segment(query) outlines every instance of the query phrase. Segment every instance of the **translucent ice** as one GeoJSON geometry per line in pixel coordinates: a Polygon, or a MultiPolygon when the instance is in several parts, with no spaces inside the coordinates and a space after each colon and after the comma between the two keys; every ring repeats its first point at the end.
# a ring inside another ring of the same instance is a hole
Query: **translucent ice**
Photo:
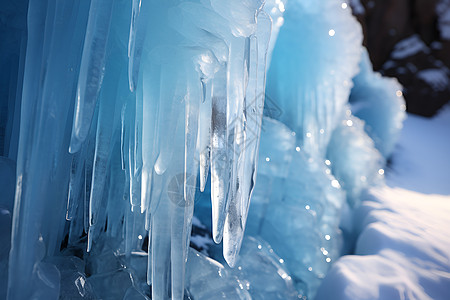
{"type": "Polygon", "coordinates": [[[286,2],[284,17],[284,23],[279,32],[277,41],[274,48],[271,63],[268,71],[267,88],[267,95],[275,104],[282,113],[277,118],[297,133],[297,137],[306,152],[313,154],[318,153],[324,157],[328,142],[348,99],[352,83],[351,78],[357,74],[360,55],[360,46],[362,39],[361,29],[357,22],[352,16],[349,8],[344,9],[339,1],[301,1],[295,0],[286,2]]]}
{"type": "Polygon", "coordinates": [[[387,160],[393,150],[403,125],[403,122],[406,117],[405,109],[406,108],[401,86],[396,79],[383,77],[379,74],[374,72],[369,57],[367,50],[363,47],[362,59],[360,63],[360,72],[354,79],[354,85],[349,100],[352,105],[352,113],[356,116],[365,121],[365,129],[374,141],[377,148],[387,160]]]}
{"type": "MultiPolygon", "coordinates": [[[[229,265],[234,264],[242,241],[250,199],[255,182],[260,125],[263,111],[266,61],[272,21],[263,8],[263,1],[150,1],[104,0],[82,1],[30,0],[28,8],[27,28],[28,32],[27,46],[19,60],[24,62],[21,104],[19,147],[17,154],[17,186],[10,261],[9,299],[28,299],[33,291],[19,288],[22,281],[41,282],[38,274],[47,274],[58,283],[57,276],[40,260],[58,254],[63,240],[71,246],[87,233],[86,250],[96,259],[87,266],[96,274],[86,279],[93,287],[105,285],[107,278],[99,263],[115,257],[95,253],[96,243],[103,244],[106,237],[122,242],[116,244],[118,254],[130,258],[134,251],[148,250],[147,281],[154,299],[183,299],[185,264],[187,258],[197,177],[200,172],[200,188],[204,191],[210,168],[212,189],[213,237],[218,242],[223,241],[223,254],[229,265]]],[[[124,287],[116,295],[133,297],[134,291],[124,287]]],[[[8,115],[19,117],[17,106],[9,106],[8,115]]],[[[111,270],[111,278],[121,278],[121,270],[111,270]]],[[[42,286],[44,293],[57,292],[57,286],[48,291],[42,286]]]]}
{"type": "Polygon", "coordinates": [[[353,207],[359,204],[361,194],[364,190],[373,185],[384,173],[383,167],[386,161],[375,147],[373,140],[368,136],[364,130],[364,122],[356,117],[350,115],[350,110],[347,110],[348,114],[339,124],[333,133],[332,137],[328,146],[327,157],[330,162],[331,170],[347,193],[347,198],[351,207],[353,207]]]}
{"type": "Polygon", "coordinates": [[[87,277],[85,273],[85,265],[83,261],[79,258],[75,256],[57,256],[46,259],[47,262],[50,262],[56,266],[60,274],[60,290],[59,299],[95,299],[92,286],[87,282],[87,277]]]}
{"type": "Polygon", "coordinates": [[[14,197],[15,175],[15,165],[13,161],[4,157],[0,157],[0,189],[1,193],[0,198],[0,298],[6,298],[6,290],[8,278],[8,260],[11,243],[11,236],[12,218],[14,197]]]}
{"type": "Polygon", "coordinates": [[[224,299],[248,300],[252,299],[247,290],[237,277],[229,273],[220,263],[192,249],[189,252],[186,280],[186,287],[193,299],[204,300],[214,299],[219,295],[224,299]]]}
{"type": "Polygon", "coordinates": [[[295,289],[292,278],[286,270],[284,264],[284,260],[275,253],[269,244],[261,239],[250,237],[246,237],[243,242],[242,248],[236,266],[232,271],[239,279],[243,285],[249,292],[253,299],[269,300],[284,299],[300,299],[299,295],[295,289]]]}

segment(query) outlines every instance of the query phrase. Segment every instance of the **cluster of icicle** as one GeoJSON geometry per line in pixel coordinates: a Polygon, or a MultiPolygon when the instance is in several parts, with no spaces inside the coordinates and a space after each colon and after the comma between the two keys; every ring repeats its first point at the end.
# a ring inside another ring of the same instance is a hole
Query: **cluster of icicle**
{"type": "Polygon", "coordinates": [[[211,173],[213,237],[218,244],[222,239],[225,260],[232,266],[241,245],[251,195],[255,180],[260,128],[264,99],[266,57],[271,29],[271,19],[262,9],[263,3],[259,0],[234,1],[212,0],[189,1],[96,0],[89,1],[56,0],[30,0],[28,15],[28,40],[24,73],[21,124],[18,159],[18,175],[10,269],[9,299],[30,299],[38,288],[23,289],[22,282],[35,282],[43,265],[39,262],[47,255],[55,255],[67,234],[69,243],[75,243],[86,232],[88,237],[87,251],[91,249],[102,235],[122,239],[126,256],[143,246],[144,237],[148,236],[148,284],[152,284],[152,299],[183,299],[185,266],[190,236],[197,176],[200,172],[200,191],[205,188],[209,169],[211,173]]]}

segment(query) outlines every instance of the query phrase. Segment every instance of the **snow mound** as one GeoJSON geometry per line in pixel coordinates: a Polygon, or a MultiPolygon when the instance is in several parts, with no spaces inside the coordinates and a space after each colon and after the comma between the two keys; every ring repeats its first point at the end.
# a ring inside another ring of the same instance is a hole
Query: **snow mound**
{"type": "Polygon", "coordinates": [[[449,173],[450,161],[447,156],[450,151],[450,139],[448,133],[450,122],[450,107],[446,106],[437,117],[430,119],[409,115],[392,160],[392,168],[387,174],[387,185],[369,191],[360,206],[355,212],[355,228],[359,228],[359,236],[356,244],[355,255],[344,256],[334,264],[318,292],[316,299],[354,300],[385,299],[393,300],[400,299],[440,300],[449,299],[450,291],[450,200],[449,173]]]}
{"type": "Polygon", "coordinates": [[[363,229],[358,239],[356,249],[356,255],[344,256],[333,266],[325,279],[316,299],[358,299],[362,300],[375,299],[447,299],[450,294],[450,240],[447,230],[450,226],[450,196],[432,195],[427,195],[398,188],[386,187],[382,189],[370,191],[370,199],[363,202],[357,213],[363,229]]]}

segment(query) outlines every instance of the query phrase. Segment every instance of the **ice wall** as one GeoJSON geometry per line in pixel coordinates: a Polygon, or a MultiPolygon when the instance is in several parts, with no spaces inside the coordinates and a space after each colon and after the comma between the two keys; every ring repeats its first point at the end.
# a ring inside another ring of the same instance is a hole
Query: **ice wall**
{"type": "Polygon", "coordinates": [[[19,0],[15,1],[7,0],[0,5],[0,15],[1,19],[0,34],[1,45],[0,50],[0,67],[2,71],[0,74],[0,155],[16,160],[19,128],[21,95],[22,91],[23,71],[25,60],[25,53],[27,42],[26,19],[28,4],[28,0],[19,0]]]}
{"type": "Polygon", "coordinates": [[[351,209],[359,204],[361,196],[368,187],[382,182],[385,162],[393,148],[404,116],[400,88],[395,81],[382,78],[374,73],[366,52],[361,45],[362,37],[361,28],[353,17],[347,2],[325,1],[288,1],[285,6],[283,24],[279,31],[268,73],[266,107],[262,130],[258,179],[255,189],[250,214],[250,224],[246,232],[263,237],[284,260],[301,297],[314,298],[315,293],[330,266],[341,254],[351,250],[353,237],[352,232],[351,209]],[[375,109],[364,114],[363,103],[375,109]],[[355,104],[352,108],[348,103],[350,92],[355,104]],[[352,114],[353,109],[357,112],[367,123],[352,114]]]}
{"type": "Polygon", "coordinates": [[[249,203],[256,176],[257,149],[264,99],[266,57],[272,21],[263,10],[261,1],[148,1],[102,0],[82,1],[30,0],[27,20],[28,34],[23,81],[21,124],[17,164],[17,182],[9,273],[8,299],[52,299],[58,297],[62,272],[51,262],[44,262],[43,258],[57,254],[63,241],[74,245],[87,233],[87,250],[91,251],[104,235],[120,241],[116,250],[127,256],[143,246],[143,241],[148,238],[147,282],[152,285],[152,299],[183,299],[185,264],[187,257],[197,175],[200,172],[200,189],[204,189],[210,168],[212,191],[213,237],[216,242],[223,240],[223,254],[229,264],[233,266],[242,241],[249,203]],[[28,288],[23,288],[23,282],[31,282],[28,288]]]}
{"type": "Polygon", "coordinates": [[[289,1],[286,5],[286,11],[284,15],[284,23],[279,33],[268,72],[267,89],[267,96],[275,102],[280,114],[277,118],[298,134],[297,138],[306,152],[324,157],[327,144],[348,99],[352,83],[351,79],[358,73],[358,64],[360,57],[362,37],[361,29],[356,20],[352,18],[350,9],[345,3],[338,1],[289,1]]]}
{"type": "Polygon", "coordinates": [[[352,79],[358,72],[362,36],[361,30],[346,3],[331,1],[288,1],[285,6],[284,21],[279,33],[268,72],[266,110],[267,119],[263,121],[258,180],[254,193],[250,216],[251,224],[247,232],[262,236],[284,260],[301,297],[313,298],[316,290],[332,262],[339,257],[343,243],[339,223],[342,209],[346,205],[345,194],[339,182],[332,174],[329,161],[326,156],[329,142],[344,113],[352,85],[352,79]]]}
{"type": "Polygon", "coordinates": [[[395,79],[386,79],[373,72],[366,50],[361,45],[361,28],[352,16],[348,2],[322,1],[288,1],[283,24],[279,32],[268,73],[266,107],[262,130],[258,176],[252,203],[248,233],[259,235],[271,244],[276,252],[283,258],[301,297],[313,298],[317,289],[331,264],[343,253],[351,251],[354,240],[351,209],[359,205],[362,196],[369,186],[383,183],[384,166],[395,145],[405,114],[401,88],[395,79]]]}

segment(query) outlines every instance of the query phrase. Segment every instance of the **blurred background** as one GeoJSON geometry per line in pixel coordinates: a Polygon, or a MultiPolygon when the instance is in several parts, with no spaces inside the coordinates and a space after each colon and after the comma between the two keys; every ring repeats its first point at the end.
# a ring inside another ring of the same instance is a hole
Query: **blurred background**
{"type": "Polygon", "coordinates": [[[433,116],[450,98],[450,0],[351,0],[350,3],[354,14],[361,24],[364,32],[364,43],[368,50],[375,70],[386,76],[398,78],[404,88],[403,92],[407,103],[408,112],[426,116],[433,116]]]}

